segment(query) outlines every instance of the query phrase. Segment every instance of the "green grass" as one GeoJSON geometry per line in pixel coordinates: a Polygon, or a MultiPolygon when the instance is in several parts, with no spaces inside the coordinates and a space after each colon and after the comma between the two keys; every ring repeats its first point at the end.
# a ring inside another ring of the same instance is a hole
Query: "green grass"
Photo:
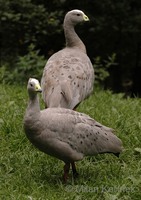
{"type": "Polygon", "coordinates": [[[141,99],[123,99],[121,94],[112,94],[108,91],[97,91],[88,99],[79,106],[78,111],[86,113],[100,122],[115,129],[118,136],[122,139],[124,147],[124,151],[119,158],[108,154],[102,155],[98,155],[94,157],[88,157],[81,161],[77,162],[77,168],[79,172],[79,178],[74,181],[70,171],[70,177],[66,185],[62,184],[63,162],[49,156],[39,151],[32,146],[26,137],[23,130],[23,118],[27,103],[28,96],[26,90],[26,85],[22,87],[18,86],[8,86],[0,85],[0,155],[0,199],[5,200],[50,200],[55,199],[60,200],[64,199],[73,200],[87,199],[106,200],[137,200],[141,199],[141,133],[141,99]],[[134,150],[139,147],[138,151],[134,150]]]}

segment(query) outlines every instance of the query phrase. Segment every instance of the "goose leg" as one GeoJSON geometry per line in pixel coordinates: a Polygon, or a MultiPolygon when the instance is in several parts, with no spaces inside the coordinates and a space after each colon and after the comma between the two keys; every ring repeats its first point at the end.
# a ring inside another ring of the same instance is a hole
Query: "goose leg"
{"type": "Polygon", "coordinates": [[[78,173],[76,169],[75,163],[73,162],[71,163],[72,167],[73,175],[74,178],[78,177],[79,174],[78,173]]]}
{"type": "Polygon", "coordinates": [[[64,172],[63,179],[66,184],[67,181],[70,167],[70,163],[65,163],[64,170],[64,172]]]}

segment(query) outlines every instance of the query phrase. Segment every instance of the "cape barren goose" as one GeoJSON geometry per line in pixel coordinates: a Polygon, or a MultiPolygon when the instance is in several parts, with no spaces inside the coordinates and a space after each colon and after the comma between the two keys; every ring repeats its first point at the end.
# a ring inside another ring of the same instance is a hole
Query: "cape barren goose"
{"type": "Polygon", "coordinates": [[[44,102],[46,107],[62,107],[66,108],[73,109],[83,100],[89,96],[93,92],[94,76],[94,70],[91,61],[87,55],[85,46],[75,31],[74,26],[82,22],[90,20],[82,11],[78,10],[72,10],[67,13],[64,19],[64,25],[63,23],[65,37],[66,41],[66,47],[51,56],[48,61],[44,69],[41,81],[41,86],[43,91],[42,93],[44,102]]]}
{"type": "Polygon", "coordinates": [[[70,165],[71,163],[72,167],[73,175],[77,175],[77,173],[74,162],[81,160],[86,156],[93,156],[99,153],[112,153],[118,156],[122,149],[122,143],[120,139],[114,134],[112,129],[101,124],[96,121],[87,115],[82,113],[77,112],[70,109],[60,108],[51,108],[40,110],[39,99],[37,93],[42,91],[39,82],[35,78],[30,78],[27,86],[29,97],[29,101],[27,109],[25,114],[24,121],[24,129],[27,137],[33,145],[43,152],[49,155],[57,158],[65,162],[64,171],[63,177],[65,182],[68,176],[70,165]]]}

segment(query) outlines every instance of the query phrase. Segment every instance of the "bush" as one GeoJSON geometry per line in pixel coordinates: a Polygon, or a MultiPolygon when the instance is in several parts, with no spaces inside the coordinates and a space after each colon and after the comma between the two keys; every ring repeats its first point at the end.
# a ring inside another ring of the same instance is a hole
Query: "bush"
{"type": "Polygon", "coordinates": [[[103,59],[99,56],[98,56],[94,59],[94,63],[93,67],[94,65],[95,75],[95,85],[105,86],[104,85],[105,80],[110,76],[108,69],[109,71],[109,68],[114,66],[117,65],[116,60],[115,62],[116,58],[116,54],[114,52],[111,56],[107,56],[109,57],[105,60],[101,60],[103,59]]]}
{"type": "Polygon", "coordinates": [[[28,49],[29,53],[27,55],[23,56],[19,56],[15,65],[14,69],[9,71],[9,65],[7,64],[3,65],[1,69],[0,70],[0,78],[2,83],[7,83],[11,84],[15,83],[22,84],[23,82],[27,82],[27,81],[30,77],[34,77],[40,80],[42,75],[42,72],[46,62],[46,60],[44,57],[44,56],[39,55],[39,50],[35,50],[33,44],[31,44],[28,49]]]}

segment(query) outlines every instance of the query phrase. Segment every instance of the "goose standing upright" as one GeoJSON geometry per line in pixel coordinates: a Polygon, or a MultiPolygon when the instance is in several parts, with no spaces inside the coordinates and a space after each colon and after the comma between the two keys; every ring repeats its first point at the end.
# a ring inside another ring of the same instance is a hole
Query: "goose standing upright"
{"type": "Polygon", "coordinates": [[[24,129],[27,136],[31,143],[43,152],[47,154],[57,158],[65,162],[63,179],[66,183],[68,176],[70,165],[71,163],[72,167],[73,175],[77,175],[76,168],[74,162],[81,160],[86,156],[91,156],[95,155],[99,153],[112,153],[118,156],[122,149],[122,143],[120,139],[114,134],[112,129],[101,124],[96,121],[85,114],[74,111],[70,109],[60,108],[50,108],[40,111],[39,98],[38,100],[37,92],[41,92],[41,88],[37,79],[30,78],[27,87],[29,95],[29,101],[27,109],[25,114],[24,121],[24,129]]]}
{"type": "Polygon", "coordinates": [[[90,19],[82,11],[78,10],[72,10],[67,13],[64,19],[64,23],[63,23],[66,42],[66,47],[51,56],[48,61],[44,69],[41,81],[41,86],[43,91],[42,96],[46,107],[62,107],[66,108],[73,109],[83,100],[89,96],[93,92],[94,76],[94,70],[91,61],[87,55],[85,46],[81,40],[76,33],[74,27],[78,24],[84,21],[88,21],[90,19]]]}

